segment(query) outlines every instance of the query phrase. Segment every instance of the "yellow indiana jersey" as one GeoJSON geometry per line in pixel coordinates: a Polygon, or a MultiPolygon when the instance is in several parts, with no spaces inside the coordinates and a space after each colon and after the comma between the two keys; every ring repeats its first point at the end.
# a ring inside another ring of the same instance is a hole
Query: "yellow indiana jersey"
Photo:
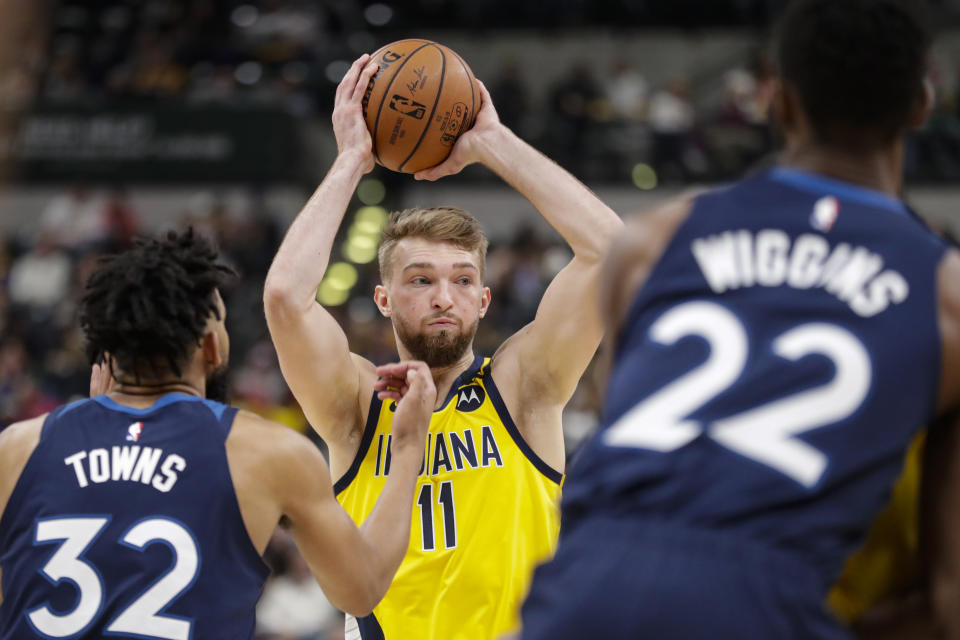
{"type": "MultiPolygon", "coordinates": [[[[348,638],[399,640],[489,640],[519,628],[519,608],[527,592],[533,568],[553,554],[559,530],[558,500],[563,476],[536,456],[519,434],[490,375],[490,359],[477,357],[469,369],[454,383],[442,407],[434,412],[427,438],[424,461],[416,489],[409,548],[389,590],[371,616],[355,621],[348,618],[348,638]]],[[[382,403],[374,395],[360,448],[349,471],[334,485],[338,500],[358,525],[371,513],[389,471],[393,401],[382,403]]]]}
{"type": "Polygon", "coordinates": [[[907,452],[902,472],[892,492],[890,502],[878,516],[860,549],[847,560],[841,577],[828,594],[828,606],[840,620],[849,624],[854,622],[872,607],[885,599],[902,593],[915,584],[919,576],[918,555],[919,498],[925,431],[914,438],[907,452]]]}

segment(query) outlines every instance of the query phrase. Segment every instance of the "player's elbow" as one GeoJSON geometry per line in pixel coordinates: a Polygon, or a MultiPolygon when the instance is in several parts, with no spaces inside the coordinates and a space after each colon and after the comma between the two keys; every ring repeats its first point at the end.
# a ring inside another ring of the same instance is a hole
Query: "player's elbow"
{"type": "Polygon", "coordinates": [[[357,618],[361,618],[370,615],[382,599],[386,590],[371,580],[363,584],[356,585],[349,593],[342,594],[337,603],[331,598],[331,603],[340,610],[357,618]]]}
{"type": "Polygon", "coordinates": [[[278,277],[268,277],[264,287],[263,301],[265,313],[269,322],[281,322],[292,314],[302,312],[304,305],[301,300],[302,295],[289,283],[278,277]]]}

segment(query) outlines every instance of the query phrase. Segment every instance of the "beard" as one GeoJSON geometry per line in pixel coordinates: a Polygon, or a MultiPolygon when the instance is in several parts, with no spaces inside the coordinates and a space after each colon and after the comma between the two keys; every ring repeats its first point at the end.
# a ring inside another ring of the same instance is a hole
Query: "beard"
{"type": "Polygon", "coordinates": [[[206,380],[206,387],[205,398],[224,404],[229,404],[230,391],[228,366],[225,364],[211,371],[206,380]]]}
{"type": "Polygon", "coordinates": [[[449,366],[457,362],[469,348],[476,333],[478,325],[478,320],[459,332],[447,330],[441,330],[432,334],[421,332],[414,332],[401,318],[397,316],[396,329],[398,338],[414,359],[424,361],[430,368],[441,368],[449,366]]]}

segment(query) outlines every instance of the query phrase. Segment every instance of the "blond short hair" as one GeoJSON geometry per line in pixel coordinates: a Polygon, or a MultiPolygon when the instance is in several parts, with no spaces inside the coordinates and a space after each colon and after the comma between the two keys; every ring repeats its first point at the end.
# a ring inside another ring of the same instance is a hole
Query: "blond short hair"
{"type": "Polygon", "coordinates": [[[466,211],[453,207],[434,207],[432,208],[414,208],[392,213],[382,232],[382,238],[378,253],[379,267],[382,281],[387,282],[392,273],[392,254],[398,242],[405,238],[420,238],[435,242],[449,243],[461,249],[475,253],[478,259],[481,283],[485,273],[485,261],[488,244],[488,240],[478,220],[466,211]]]}

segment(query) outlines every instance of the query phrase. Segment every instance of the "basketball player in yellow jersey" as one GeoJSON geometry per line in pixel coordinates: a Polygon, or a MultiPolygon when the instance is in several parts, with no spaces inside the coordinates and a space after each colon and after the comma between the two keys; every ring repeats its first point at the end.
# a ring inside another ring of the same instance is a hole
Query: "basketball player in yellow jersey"
{"type": "Polygon", "coordinates": [[[877,640],[890,639],[920,640],[934,636],[932,619],[924,596],[920,562],[919,501],[926,431],[916,436],[905,456],[903,469],[891,493],[890,501],[874,522],[861,547],[848,558],[841,576],[829,591],[828,606],[836,617],[851,626],[859,637],[877,640]]]}
{"type": "Polygon", "coordinates": [[[838,618],[849,624],[854,624],[874,607],[889,599],[901,596],[919,584],[920,577],[919,554],[919,498],[925,432],[921,432],[913,441],[905,456],[903,469],[891,493],[890,501],[874,522],[861,547],[847,561],[842,575],[830,590],[828,602],[831,609],[838,618]]]}
{"type": "MultiPolygon", "coordinates": [[[[569,244],[575,256],[547,288],[533,322],[511,337],[493,354],[474,354],[472,344],[478,323],[489,307],[492,292],[484,285],[486,238],[476,219],[457,208],[407,210],[390,216],[379,252],[382,283],[373,294],[381,313],[392,320],[399,354],[428,362],[437,388],[434,417],[424,446],[426,455],[411,513],[411,543],[397,578],[372,616],[348,623],[348,638],[399,640],[484,640],[519,629],[518,613],[533,567],[552,553],[558,531],[557,501],[565,462],[560,414],[599,344],[603,326],[594,306],[601,259],[623,223],[590,190],[501,125],[487,91],[480,85],[483,103],[473,128],[459,139],[447,161],[415,177],[430,180],[453,174],[474,161],[486,165],[526,197],[569,244]]],[[[265,312],[285,377],[309,419],[328,445],[339,500],[358,523],[366,517],[389,469],[391,404],[375,400],[375,365],[350,351],[346,334],[315,299],[337,231],[360,177],[373,168],[372,143],[361,113],[361,96],[376,68],[365,55],[355,62],[337,89],[333,119],[339,153],[325,179],[293,223],[271,267],[265,286],[265,312]]]]}

